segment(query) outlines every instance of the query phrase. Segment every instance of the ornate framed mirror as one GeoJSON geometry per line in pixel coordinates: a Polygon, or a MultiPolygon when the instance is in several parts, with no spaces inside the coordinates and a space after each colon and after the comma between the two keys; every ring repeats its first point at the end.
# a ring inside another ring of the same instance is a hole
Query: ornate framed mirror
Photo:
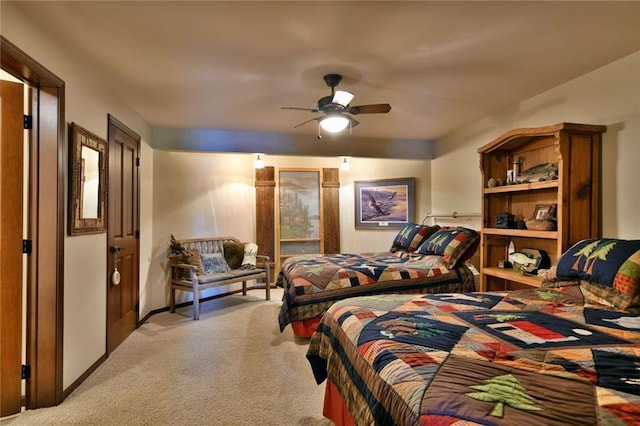
{"type": "Polygon", "coordinates": [[[107,175],[108,159],[108,142],[75,123],[71,123],[70,134],[70,160],[68,230],[69,235],[80,235],[106,232],[106,215],[108,179],[107,175]]]}

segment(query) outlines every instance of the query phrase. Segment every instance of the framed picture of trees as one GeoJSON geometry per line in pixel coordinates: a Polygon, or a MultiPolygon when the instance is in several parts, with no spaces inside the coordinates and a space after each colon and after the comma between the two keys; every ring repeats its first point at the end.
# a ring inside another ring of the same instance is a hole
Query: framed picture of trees
{"type": "Polygon", "coordinates": [[[279,252],[281,258],[296,254],[303,254],[322,253],[321,226],[321,171],[317,169],[279,169],[278,174],[278,215],[277,219],[279,240],[279,252]]]}

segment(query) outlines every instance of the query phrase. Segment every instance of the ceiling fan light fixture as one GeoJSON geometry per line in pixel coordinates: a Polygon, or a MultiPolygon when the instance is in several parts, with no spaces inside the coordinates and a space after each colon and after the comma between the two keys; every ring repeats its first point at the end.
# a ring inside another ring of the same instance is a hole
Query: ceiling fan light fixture
{"type": "Polygon", "coordinates": [[[355,95],[347,91],[338,90],[335,93],[332,100],[332,103],[341,105],[344,107],[348,106],[349,104],[355,96],[355,95]]]}
{"type": "Polygon", "coordinates": [[[349,124],[349,118],[343,115],[339,114],[333,114],[329,115],[320,120],[320,126],[326,131],[332,133],[336,133],[341,131],[345,129],[349,124]]]}

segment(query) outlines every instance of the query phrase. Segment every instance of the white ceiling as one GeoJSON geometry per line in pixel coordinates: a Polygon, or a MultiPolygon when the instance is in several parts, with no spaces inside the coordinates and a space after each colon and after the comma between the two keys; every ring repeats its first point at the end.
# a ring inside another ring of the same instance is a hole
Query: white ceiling
{"type": "Polygon", "coordinates": [[[315,107],[315,101],[331,92],[321,78],[325,73],[340,73],[345,77],[338,88],[356,93],[351,105],[390,103],[393,109],[387,114],[358,115],[360,125],[353,129],[353,136],[418,139],[438,139],[451,131],[640,50],[640,2],[520,2],[473,2],[283,1],[226,2],[216,1],[69,1],[17,1],[18,8],[44,30],[64,42],[70,50],[104,71],[103,82],[155,128],[196,128],[254,132],[269,132],[317,135],[315,121],[294,130],[294,126],[315,116],[312,112],[281,110],[280,106],[315,107]]]}

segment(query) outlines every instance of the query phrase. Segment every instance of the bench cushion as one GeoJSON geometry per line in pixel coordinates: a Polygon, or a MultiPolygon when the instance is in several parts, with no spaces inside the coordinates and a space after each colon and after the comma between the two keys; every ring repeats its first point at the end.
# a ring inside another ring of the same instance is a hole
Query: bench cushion
{"type": "Polygon", "coordinates": [[[221,273],[217,273],[206,275],[198,275],[198,281],[200,284],[204,284],[231,279],[245,277],[249,278],[253,275],[257,275],[265,272],[265,270],[257,268],[252,270],[238,269],[228,271],[230,272],[221,273]]]}
{"type": "Polygon", "coordinates": [[[256,268],[254,269],[238,269],[230,271],[230,273],[234,275],[236,277],[248,276],[263,273],[266,271],[264,269],[256,268]]]}
{"type": "Polygon", "coordinates": [[[198,281],[201,285],[202,284],[210,283],[223,280],[235,278],[235,275],[234,275],[230,272],[226,273],[216,273],[208,275],[198,275],[198,281]]]}

